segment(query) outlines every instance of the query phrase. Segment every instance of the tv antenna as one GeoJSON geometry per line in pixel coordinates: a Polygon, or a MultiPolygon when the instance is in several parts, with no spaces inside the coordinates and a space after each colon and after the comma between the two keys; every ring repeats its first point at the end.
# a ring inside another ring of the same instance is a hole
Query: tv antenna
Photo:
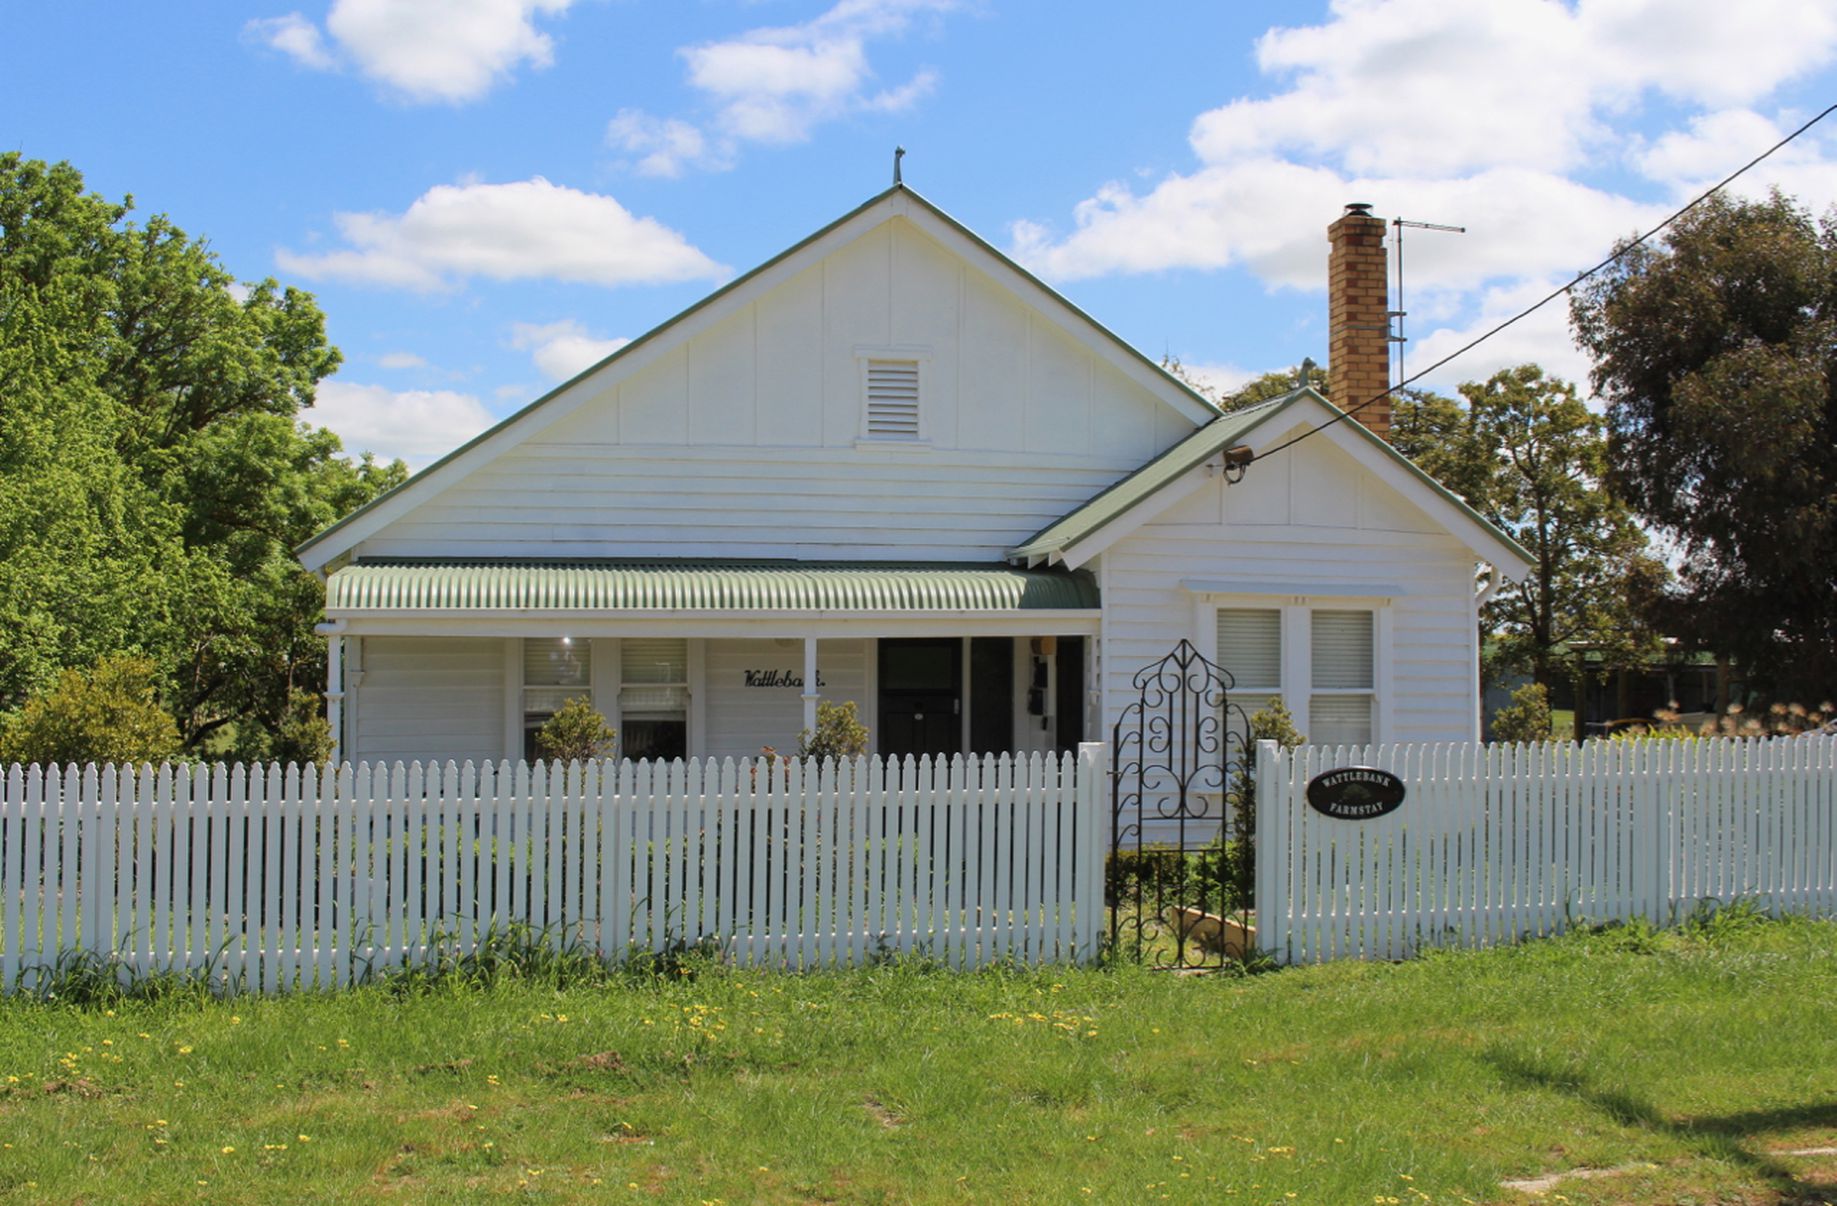
{"type": "Polygon", "coordinates": [[[1464,226],[1441,224],[1395,218],[1392,223],[1396,233],[1395,239],[1397,270],[1397,308],[1391,313],[1396,320],[1396,334],[1390,338],[1397,348],[1397,380],[1401,381],[1407,378],[1405,371],[1405,345],[1407,338],[1404,333],[1404,318],[1407,314],[1404,304],[1404,279],[1403,232],[1405,228],[1452,233],[1467,233],[1464,226]]]}

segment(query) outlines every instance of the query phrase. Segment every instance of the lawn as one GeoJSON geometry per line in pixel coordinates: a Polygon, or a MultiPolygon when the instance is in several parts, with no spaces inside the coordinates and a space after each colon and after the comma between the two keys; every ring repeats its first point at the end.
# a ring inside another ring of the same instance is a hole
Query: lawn
{"type": "Polygon", "coordinates": [[[951,974],[909,965],[800,977],[706,969],[558,989],[531,982],[215,1002],[184,998],[86,1007],[13,1001],[0,1006],[0,1196],[21,1201],[535,1200],[713,1202],[883,1201],[1373,1203],[1532,1201],[1500,1181],[1583,1167],[1624,1170],[1604,1179],[1562,1181],[1542,1200],[1577,1202],[1819,1202],[1837,1200],[1837,1157],[1782,1153],[1837,1145],[1837,924],[1736,920],[1676,935],[1620,930],[1387,966],[1347,964],[1238,978],[1183,977],[1132,970],[951,974]]]}

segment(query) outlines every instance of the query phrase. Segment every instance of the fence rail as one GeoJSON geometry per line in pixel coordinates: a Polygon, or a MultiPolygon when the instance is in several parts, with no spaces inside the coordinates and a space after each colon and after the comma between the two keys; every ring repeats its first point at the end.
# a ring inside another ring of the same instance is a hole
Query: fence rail
{"type": "Polygon", "coordinates": [[[1662,925],[1708,901],[1751,899],[1768,912],[1837,913],[1837,737],[1560,743],[1541,745],[1394,745],[1281,749],[1268,742],[1258,752],[1258,942],[1286,962],[1305,962],[1347,957],[1395,959],[1432,946],[1477,946],[1558,932],[1573,924],[1645,918],[1662,925]],[[1332,820],[1305,801],[1308,781],[1328,769],[1358,765],[1386,769],[1403,778],[1408,795],[1401,808],[1375,820],[1332,820]]]}
{"type": "Polygon", "coordinates": [[[346,985],[386,968],[467,954],[491,931],[518,925],[616,960],[632,953],[711,944],[739,963],[801,968],[858,964],[886,953],[922,951],[955,967],[1093,959],[1101,930],[1105,818],[1100,746],[1077,756],[896,760],[453,765],[233,766],[7,768],[0,784],[0,985],[12,992],[73,950],[118,959],[123,975],[155,971],[206,973],[223,987],[271,992],[346,985]]]}

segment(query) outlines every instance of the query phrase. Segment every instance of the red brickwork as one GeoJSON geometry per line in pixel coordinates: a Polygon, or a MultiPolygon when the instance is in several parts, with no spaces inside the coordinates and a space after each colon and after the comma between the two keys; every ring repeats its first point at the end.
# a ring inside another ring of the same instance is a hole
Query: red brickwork
{"type": "MultiPolygon", "coordinates": [[[[1335,404],[1350,412],[1383,392],[1390,386],[1390,325],[1384,221],[1363,212],[1363,207],[1348,206],[1347,212],[1329,227],[1330,370],[1335,404]]],[[[1386,396],[1357,410],[1353,417],[1381,437],[1389,439],[1392,400],[1386,396]]]]}

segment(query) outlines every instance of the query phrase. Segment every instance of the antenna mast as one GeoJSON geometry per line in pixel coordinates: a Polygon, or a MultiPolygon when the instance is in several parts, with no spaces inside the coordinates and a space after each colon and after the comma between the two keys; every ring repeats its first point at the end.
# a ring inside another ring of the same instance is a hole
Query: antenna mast
{"type": "Polygon", "coordinates": [[[1396,334],[1390,338],[1397,348],[1397,368],[1396,381],[1406,380],[1404,346],[1407,342],[1403,320],[1408,313],[1404,306],[1404,277],[1403,230],[1409,228],[1452,233],[1466,233],[1466,227],[1460,226],[1432,223],[1395,218],[1392,223],[1396,233],[1395,238],[1397,269],[1397,307],[1391,314],[1396,320],[1396,334]]]}

